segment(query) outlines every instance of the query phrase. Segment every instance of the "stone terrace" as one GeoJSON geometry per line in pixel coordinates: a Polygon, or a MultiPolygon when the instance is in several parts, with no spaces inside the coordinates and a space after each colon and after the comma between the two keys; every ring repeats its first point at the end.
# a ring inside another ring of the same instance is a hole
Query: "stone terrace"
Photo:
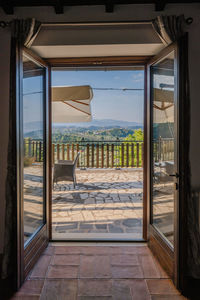
{"type": "Polygon", "coordinates": [[[107,238],[126,239],[142,239],[143,189],[143,173],[142,169],[129,168],[117,170],[113,169],[97,169],[77,170],[76,175],[78,183],[75,190],[71,182],[60,182],[54,187],[52,202],[53,220],[53,239],[67,239],[98,238],[103,239],[107,238]]]}

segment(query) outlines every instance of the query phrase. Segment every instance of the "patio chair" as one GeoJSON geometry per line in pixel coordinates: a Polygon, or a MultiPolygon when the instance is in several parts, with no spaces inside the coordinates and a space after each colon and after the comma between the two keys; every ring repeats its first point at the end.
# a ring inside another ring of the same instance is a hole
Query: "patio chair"
{"type": "Polygon", "coordinates": [[[74,189],[76,186],[76,178],[75,171],[80,152],[78,152],[76,158],[75,157],[74,161],[70,160],[58,160],[58,162],[54,164],[53,179],[53,189],[54,187],[54,183],[56,183],[59,181],[73,181],[74,189]]]}

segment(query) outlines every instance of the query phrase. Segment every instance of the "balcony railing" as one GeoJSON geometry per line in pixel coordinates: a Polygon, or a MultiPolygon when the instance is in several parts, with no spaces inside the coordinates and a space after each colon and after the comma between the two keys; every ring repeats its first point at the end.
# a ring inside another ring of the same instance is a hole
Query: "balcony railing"
{"type": "MultiPolygon", "coordinates": [[[[78,167],[83,168],[136,168],[143,167],[144,157],[144,143],[140,141],[123,141],[118,140],[114,141],[75,141],[67,143],[52,143],[52,165],[58,160],[74,160],[78,152],[80,152],[80,156],[78,162],[78,167]]],[[[173,160],[174,146],[174,141],[171,139],[160,139],[154,142],[154,157],[155,161],[173,160]]],[[[25,139],[24,150],[25,157],[33,157],[35,162],[39,162],[43,161],[43,146],[42,142],[29,139],[25,139]]]]}
{"type": "Polygon", "coordinates": [[[78,167],[85,168],[107,168],[140,167],[143,165],[143,142],[117,141],[84,141],[78,142],[73,142],[65,144],[53,144],[52,147],[53,159],[53,163],[57,160],[61,159],[73,160],[78,152],[80,152],[80,155],[78,163],[78,167]]]}

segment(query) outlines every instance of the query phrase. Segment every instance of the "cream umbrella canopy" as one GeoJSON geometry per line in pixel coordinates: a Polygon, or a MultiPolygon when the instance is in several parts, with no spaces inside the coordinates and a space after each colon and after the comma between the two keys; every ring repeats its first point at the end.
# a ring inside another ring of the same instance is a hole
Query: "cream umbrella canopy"
{"type": "Polygon", "coordinates": [[[162,89],[154,88],[153,92],[154,94],[154,101],[153,106],[155,111],[154,112],[154,123],[173,123],[174,121],[174,91],[172,90],[166,90],[162,89]]]}
{"type": "Polygon", "coordinates": [[[91,108],[90,103],[93,97],[92,88],[88,85],[86,86],[66,86],[52,87],[52,123],[73,123],[86,122],[90,122],[92,118],[91,113],[91,108]]]}

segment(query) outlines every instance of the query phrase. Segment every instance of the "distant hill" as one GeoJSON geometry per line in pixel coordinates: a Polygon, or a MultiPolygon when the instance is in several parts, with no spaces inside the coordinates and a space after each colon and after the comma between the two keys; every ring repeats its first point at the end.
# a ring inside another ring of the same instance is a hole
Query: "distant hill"
{"type": "Polygon", "coordinates": [[[90,122],[80,123],[54,123],[53,126],[54,128],[67,127],[82,127],[86,128],[93,127],[113,128],[113,127],[117,128],[117,127],[121,128],[134,127],[143,127],[143,124],[138,122],[132,122],[120,120],[104,119],[95,119],[90,122]]]}

